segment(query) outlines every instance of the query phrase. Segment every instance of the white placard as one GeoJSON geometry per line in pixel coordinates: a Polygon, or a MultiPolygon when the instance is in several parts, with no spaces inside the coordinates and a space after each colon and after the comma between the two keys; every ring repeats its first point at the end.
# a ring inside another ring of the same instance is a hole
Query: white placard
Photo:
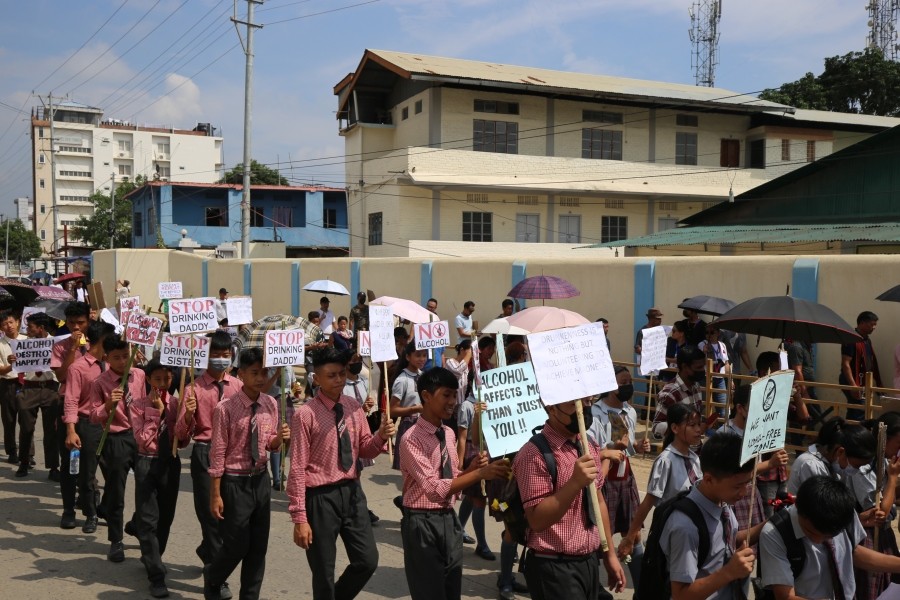
{"type": "Polygon", "coordinates": [[[370,335],[371,359],[376,362],[388,361],[398,359],[393,335],[394,325],[394,316],[391,307],[370,305],[369,309],[370,325],[370,335]]]}
{"type": "Polygon", "coordinates": [[[779,356],[780,370],[790,370],[788,358],[788,353],[782,350],[778,352],[779,356]]]}
{"type": "Polygon", "coordinates": [[[450,346],[450,329],[448,320],[429,323],[413,325],[414,338],[417,350],[428,350],[450,346]]]}
{"type": "Polygon", "coordinates": [[[160,362],[164,365],[175,367],[191,367],[191,351],[193,347],[193,369],[207,369],[210,346],[210,339],[204,335],[172,335],[165,332],[162,336],[160,355],[160,362]]]}
{"type": "Polygon", "coordinates": [[[541,392],[541,398],[545,405],[552,405],[583,398],[618,389],[618,385],[604,335],[602,323],[591,323],[576,327],[529,334],[527,337],[530,355],[541,392]]]}
{"type": "Polygon", "coordinates": [[[100,320],[106,323],[110,324],[114,326],[116,335],[121,335],[124,328],[122,326],[119,322],[114,310],[103,308],[100,313],[100,320]]]}
{"type": "Polygon", "coordinates": [[[140,296],[133,296],[131,297],[125,297],[120,299],[118,312],[120,324],[125,325],[128,323],[128,315],[131,311],[140,310],[140,296]]]}
{"type": "Polygon", "coordinates": [[[203,333],[201,332],[215,331],[219,326],[216,318],[215,299],[210,297],[201,298],[169,300],[169,324],[171,333],[176,334],[203,333]]]}
{"type": "Polygon", "coordinates": [[[304,364],[305,352],[305,332],[300,329],[295,330],[270,330],[265,332],[264,343],[264,367],[280,367],[304,364]]]}
{"type": "Polygon", "coordinates": [[[792,394],[794,371],[780,371],[752,382],[747,422],[743,439],[740,464],[744,464],[758,454],[770,452],[784,448],[789,404],[792,394]]]}
{"type": "Polygon", "coordinates": [[[181,299],[183,296],[182,282],[158,282],[158,295],[160,300],[167,299],[181,299]]]}
{"type": "Polygon", "coordinates": [[[253,322],[252,297],[229,297],[225,304],[226,308],[226,313],[229,327],[252,323],[253,322]]]}
{"type": "Polygon", "coordinates": [[[358,342],[357,351],[360,356],[371,356],[371,335],[369,331],[362,330],[358,332],[358,342]]]}
{"type": "Polygon", "coordinates": [[[229,326],[224,329],[229,335],[233,344],[239,336],[239,327],[233,327],[229,326]]]}
{"type": "Polygon", "coordinates": [[[21,320],[20,333],[25,335],[27,331],[27,318],[29,315],[44,312],[44,309],[36,307],[29,307],[24,307],[21,320]]]}
{"type": "Polygon", "coordinates": [[[641,356],[640,363],[640,374],[646,376],[652,372],[667,368],[666,357],[667,339],[667,335],[663,326],[657,326],[642,330],[641,356]]]}
{"type": "Polygon", "coordinates": [[[126,329],[126,341],[137,344],[149,347],[154,347],[163,325],[162,319],[148,316],[136,311],[129,312],[129,319],[126,329]]]}
{"type": "Polygon", "coordinates": [[[57,340],[51,337],[45,338],[31,338],[20,340],[8,340],[12,351],[16,358],[15,365],[15,371],[18,373],[23,373],[43,371],[49,371],[53,347],[57,340]]]}
{"type": "Polygon", "coordinates": [[[480,399],[486,406],[486,411],[482,413],[485,442],[492,457],[497,457],[519,451],[531,437],[533,429],[541,425],[546,421],[547,415],[541,403],[536,377],[531,364],[526,362],[490,370],[482,373],[483,385],[480,392],[480,399]]]}

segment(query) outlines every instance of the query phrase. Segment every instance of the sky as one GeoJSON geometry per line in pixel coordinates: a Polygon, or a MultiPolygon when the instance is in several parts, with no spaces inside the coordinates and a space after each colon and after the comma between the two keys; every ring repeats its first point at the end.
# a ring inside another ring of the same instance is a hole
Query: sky
{"type": "MultiPolygon", "coordinates": [[[[367,47],[560,70],[693,84],[689,11],[692,0],[266,0],[257,6],[255,22],[265,25],[255,33],[252,154],[256,160],[279,168],[293,183],[343,186],[343,140],[339,135],[333,86],[356,68],[367,47]]],[[[226,166],[242,162],[244,57],[231,17],[235,6],[232,0],[32,0],[7,4],[0,28],[0,213],[11,214],[14,198],[32,195],[29,114],[50,93],[104,109],[105,117],[189,129],[199,122],[211,122],[223,134],[226,166]]],[[[824,58],[863,49],[867,32],[866,0],[723,0],[716,87],[753,94],[822,70],[824,58]]],[[[238,17],[243,20],[247,2],[237,1],[238,17]]]]}

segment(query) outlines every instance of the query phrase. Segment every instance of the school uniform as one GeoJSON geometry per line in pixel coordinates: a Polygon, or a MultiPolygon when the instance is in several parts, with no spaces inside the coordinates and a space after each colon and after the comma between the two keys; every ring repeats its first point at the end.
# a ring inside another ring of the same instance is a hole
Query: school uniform
{"type": "Polygon", "coordinates": [[[178,439],[193,439],[190,464],[194,510],[201,527],[201,542],[195,551],[204,564],[208,564],[221,547],[222,542],[219,530],[219,521],[211,515],[209,508],[210,491],[209,452],[212,435],[213,413],[216,406],[223,400],[239,393],[243,387],[241,381],[226,373],[221,382],[215,380],[209,373],[205,373],[195,379],[194,385],[185,388],[185,396],[190,389],[195,394],[197,407],[190,420],[186,420],[186,411],[181,401],[175,430],[178,439]]]}
{"type": "MultiPolygon", "coordinates": [[[[363,406],[369,397],[369,380],[367,375],[361,372],[358,376],[356,380],[351,380],[348,375],[343,391],[343,395],[356,399],[360,406],[363,406]]],[[[375,411],[370,415],[366,416],[367,423],[371,432],[377,431],[380,426],[380,422],[381,412],[375,411]],[[374,420],[378,418],[378,427],[373,428],[374,420]]],[[[368,458],[364,459],[360,458],[357,461],[357,468],[361,470],[365,467],[374,465],[374,460],[368,458]]]]}
{"type": "Polygon", "coordinates": [[[647,488],[647,493],[655,498],[654,506],[658,506],[660,502],[672,498],[680,492],[691,488],[695,482],[702,478],[702,472],[699,457],[693,451],[683,454],[673,446],[669,444],[653,462],[647,488]]]}
{"type": "Polygon", "coordinates": [[[163,413],[154,407],[150,395],[146,395],[133,401],[129,409],[137,450],[134,469],[135,487],[135,519],[138,539],[141,550],[141,560],[145,567],[151,583],[164,581],[166,570],[161,558],[165,551],[176,507],[179,485],[181,464],[177,454],[173,457],[171,441],[177,417],[178,398],[163,392],[162,399],[164,406],[163,413]]]}
{"type": "MultiPolygon", "coordinates": [[[[60,472],[60,489],[63,502],[63,514],[74,516],[75,512],[76,492],[79,476],[70,474],[70,455],[65,443],[67,433],[64,402],[68,370],[58,374],[57,379],[59,383],[55,403],[57,407],[56,411],[55,436],[60,472]]],[[[59,369],[63,364],[63,358],[65,354],[74,344],[74,340],[69,337],[53,345],[50,365],[51,369],[59,369]]],[[[78,357],[85,355],[89,346],[85,344],[79,345],[76,351],[80,350],[78,357]]]]}
{"type": "Polygon", "coordinates": [[[354,398],[342,394],[336,403],[319,391],[312,399],[297,410],[291,422],[290,468],[287,489],[291,519],[294,524],[308,523],[313,532],[313,542],[306,553],[312,576],[313,598],[318,599],[352,599],[361,591],[377,567],[378,555],[369,515],[366,497],[360,483],[357,459],[373,459],[386,450],[386,442],[371,432],[360,403],[354,398]],[[349,564],[335,583],[336,542],[338,535],[343,539],[349,564]]]}
{"type": "Polygon", "coordinates": [[[451,481],[459,475],[459,462],[456,450],[456,435],[447,425],[436,426],[421,417],[409,430],[400,451],[400,465],[403,476],[403,516],[401,520],[401,535],[403,543],[405,573],[412,600],[453,600],[461,597],[463,535],[461,526],[452,506],[459,495],[450,493],[451,481]]]}
{"type": "MultiPolygon", "coordinates": [[[[102,509],[105,514],[108,528],[108,541],[119,542],[123,539],[123,515],[125,500],[125,491],[128,472],[133,468],[135,455],[137,448],[130,420],[129,407],[134,398],[143,396],[145,392],[145,373],[139,369],[130,369],[124,399],[115,405],[112,422],[101,453],[100,467],[104,477],[104,492],[102,509]]],[[[107,368],[91,385],[90,397],[91,401],[91,422],[105,428],[109,415],[104,404],[114,389],[121,386],[123,376],[107,368]]]]}
{"type": "MultiPolygon", "coordinates": [[[[479,440],[477,438],[476,433],[472,429],[475,417],[475,398],[469,395],[457,408],[457,432],[461,429],[466,429],[467,431],[463,461],[461,468],[466,469],[469,465],[478,455],[479,440]]],[[[463,495],[480,499],[484,497],[481,492],[481,483],[477,482],[461,491],[463,495]]],[[[454,446],[454,451],[458,454],[456,446],[454,446]]]]}
{"type": "MultiPolygon", "coordinates": [[[[19,391],[18,376],[14,368],[7,373],[0,375],[0,420],[2,422],[4,447],[11,463],[18,462],[18,451],[15,431],[18,411],[16,395],[19,391]]],[[[8,340],[4,335],[0,340],[0,366],[5,367],[9,366],[9,356],[13,353],[8,340]]],[[[16,339],[28,339],[23,335],[19,334],[16,339]]],[[[33,448],[30,453],[33,455],[33,448]]]]}
{"type": "MultiPolygon", "coordinates": [[[[742,529],[746,528],[752,512],[752,523],[755,525],[763,522],[768,518],[766,508],[763,501],[763,495],[760,489],[759,493],[753,494],[747,493],[731,507],[734,511],[739,524],[742,529]],[[751,509],[750,498],[752,494],[754,501],[751,509]]],[[[745,430],[735,425],[733,421],[728,421],[724,426],[717,430],[716,434],[723,433],[731,433],[743,438],[745,430]]],[[[756,551],[758,545],[754,544],[752,547],[756,551]]]]}
{"type": "Polygon", "coordinates": [[[808,450],[796,458],[791,468],[786,487],[788,493],[796,495],[802,483],[812,476],[821,475],[837,478],[830,463],[819,453],[815,445],[810,445],[808,450]]]}
{"type": "MultiPolygon", "coordinates": [[[[709,533],[709,552],[704,563],[698,565],[697,556],[699,545],[699,531],[697,526],[688,515],[680,511],[673,511],[667,520],[660,536],[660,548],[666,557],[671,581],[688,584],[708,576],[722,569],[736,552],[736,535],[738,531],[738,523],[730,506],[717,504],[702,494],[699,487],[694,486],[686,497],[699,507],[709,533]]],[[[749,577],[731,582],[708,597],[708,600],[742,600],[749,595],[749,577]]]]}
{"type": "MultiPolygon", "coordinates": [[[[92,423],[90,418],[91,408],[90,392],[92,383],[106,370],[106,365],[89,353],[74,360],[68,370],[63,405],[63,425],[74,424],[76,432],[81,441],[79,474],[77,476],[78,491],[82,513],[88,518],[97,516],[97,487],[96,473],[98,462],[96,451],[102,432],[102,424],[92,423]]],[[[64,468],[63,472],[68,472],[68,468],[64,468]]]]}
{"type": "Polygon", "coordinates": [[[263,581],[270,526],[271,483],[267,468],[268,448],[277,437],[280,426],[276,401],[269,395],[261,393],[255,402],[242,391],[220,402],[213,411],[213,425],[209,459],[209,477],[221,478],[220,491],[224,506],[223,519],[218,525],[223,545],[204,568],[204,586],[217,591],[241,562],[241,598],[249,600],[258,598],[263,581]]]}
{"type": "Polygon", "coordinates": [[[839,581],[844,600],[855,599],[856,585],[853,575],[853,551],[866,537],[860,521],[855,516],[849,532],[845,529],[831,539],[832,544],[814,544],[804,533],[799,524],[796,505],[783,509],[788,511],[794,535],[803,545],[805,552],[804,568],[795,579],[791,569],[784,540],[773,524],[768,523],[763,527],[760,537],[762,585],[766,588],[776,585],[792,586],[797,596],[813,599],[829,599],[836,598],[834,583],[839,581]]]}
{"type": "MultiPolygon", "coordinates": [[[[43,435],[44,464],[47,469],[59,469],[60,461],[57,428],[60,413],[59,386],[56,376],[52,370],[25,373],[22,390],[17,396],[17,416],[20,429],[19,449],[32,448],[38,415],[40,410],[43,435]]],[[[27,468],[30,458],[27,454],[19,456],[20,465],[27,468]]],[[[71,503],[74,507],[74,487],[72,487],[71,503]]]]}
{"type": "MultiPolygon", "coordinates": [[[[526,540],[527,549],[524,570],[532,600],[555,600],[559,598],[580,598],[595,600],[601,597],[598,551],[600,544],[599,530],[594,523],[599,516],[593,517],[588,492],[586,487],[573,501],[561,519],[543,531],[528,530],[526,540]]],[[[542,431],[556,459],[557,473],[555,487],[542,453],[534,444],[528,443],[519,451],[513,464],[513,470],[525,509],[534,506],[553,494],[573,476],[575,464],[581,454],[578,441],[559,433],[547,423],[542,431]]],[[[600,447],[590,442],[590,451],[596,463],[600,464],[600,447]]],[[[600,475],[594,480],[599,492],[603,488],[604,478],[600,475]]]]}
{"type": "MultiPolygon", "coordinates": [[[[415,373],[405,368],[397,377],[391,388],[391,397],[399,398],[401,407],[420,406],[421,402],[417,389],[417,383],[420,373],[415,373]]],[[[402,440],[407,431],[418,421],[419,413],[403,417],[397,430],[392,468],[400,471],[400,449],[402,445],[402,440]]]]}

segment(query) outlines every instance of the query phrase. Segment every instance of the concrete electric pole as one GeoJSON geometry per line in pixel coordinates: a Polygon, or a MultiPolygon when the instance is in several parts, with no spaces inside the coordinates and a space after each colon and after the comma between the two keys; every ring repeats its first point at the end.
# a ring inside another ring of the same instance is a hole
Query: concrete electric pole
{"type": "Polygon", "coordinates": [[[111,178],[111,210],[109,226],[110,242],[110,249],[115,249],[115,243],[114,238],[116,230],[115,203],[116,184],[115,181],[115,173],[112,173],[111,178]]]}

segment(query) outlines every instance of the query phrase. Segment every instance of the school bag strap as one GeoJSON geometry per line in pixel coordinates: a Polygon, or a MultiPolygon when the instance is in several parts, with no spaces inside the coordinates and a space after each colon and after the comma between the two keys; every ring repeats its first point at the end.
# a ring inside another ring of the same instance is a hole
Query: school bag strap
{"type": "Polygon", "coordinates": [[[806,557],[806,553],[802,541],[796,537],[788,510],[782,510],[774,513],[769,520],[781,537],[786,549],[787,559],[790,565],[792,573],[795,579],[798,578],[805,565],[806,557]]]}
{"type": "Polygon", "coordinates": [[[529,441],[536,446],[541,453],[552,481],[552,488],[555,490],[557,486],[557,466],[555,457],[547,439],[542,432],[534,433],[529,441]]]}

